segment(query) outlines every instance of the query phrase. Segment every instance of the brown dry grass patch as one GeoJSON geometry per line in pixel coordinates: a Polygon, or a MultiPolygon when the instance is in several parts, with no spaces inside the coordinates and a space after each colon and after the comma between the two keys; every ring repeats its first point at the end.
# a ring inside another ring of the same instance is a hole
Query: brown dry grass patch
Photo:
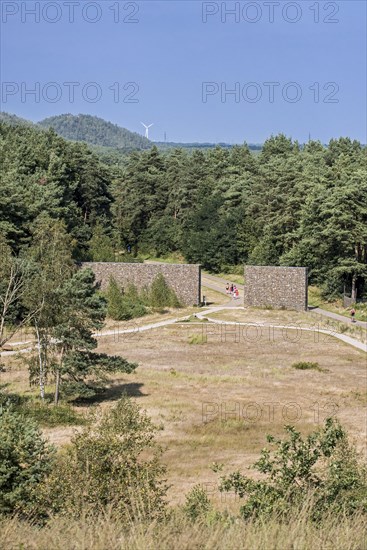
{"type": "MultiPolygon", "coordinates": [[[[255,460],[264,444],[267,432],[281,436],[284,424],[293,424],[305,434],[322,424],[326,417],[335,414],[348,429],[360,450],[364,448],[366,433],[365,407],[366,401],[366,358],[363,353],[331,337],[317,339],[313,332],[302,332],[299,339],[295,331],[276,329],[259,334],[250,328],[245,337],[228,326],[223,329],[220,325],[182,323],[128,335],[120,334],[99,338],[99,351],[120,355],[140,365],[132,375],[114,377],[103,399],[98,401],[97,406],[108,407],[125,392],[152,416],[156,424],[162,428],[158,437],[165,449],[164,459],[168,467],[168,481],[172,485],[169,495],[171,503],[183,502],[185,493],[198,483],[209,484],[214,487],[218,477],[209,467],[214,463],[224,464],[223,474],[238,469],[244,470],[255,460]],[[292,364],[299,361],[318,362],[323,372],[293,370],[292,364]],[[188,343],[193,335],[206,335],[206,343],[198,345],[188,343]]],[[[251,322],[271,321],[275,324],[303,321],[303,315],[291,312],[270,312],[258,311],[251,322]]],[[[25,391],[27,372],[19,366],[15,369],[2,374],[0,382],[10,382],[12,389],[25,391]]],[[[47,429],[46,434],[57,444],[64,444],[71,438],[72,428],[47,429]]],[[[237,316],[237,311],[222,314],[237,316]]],[[[214,500],[220,500],[220,494],[214,494],[214,500]]]]}

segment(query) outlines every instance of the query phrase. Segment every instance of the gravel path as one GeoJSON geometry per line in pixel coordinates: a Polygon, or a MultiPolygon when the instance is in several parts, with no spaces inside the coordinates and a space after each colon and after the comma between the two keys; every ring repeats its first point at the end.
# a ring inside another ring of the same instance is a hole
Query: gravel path
{"type": "MultiPolygon", "coordinates": [[[[225,287],[227,283],[232,281],[212,275],[202,273],[202,279],[204,286],[209,286],[209,282],[212,286],[213,284],[213,289],[225,295],[225,287]]],[[[337,321],[349,324],[351,321],[350,317],[348,317],[328,311],[324,309],[317,307],[310,307],[309,310],[314,312],[320,315],[333,319],[337,321]]],[[[353,324],[355,326],[360,326],[367,330],[367,322],[361,321],[356,320],[353,324]]],[[[243,292],[244,285],[235,283],[238,289],[243,292]]]]}
{"type": "MultiPolygon", "coordinates": [[[[345,316],[328,311],[321,308],[315,307],[317,308],[310,308],[310,310],[323,316],[331,318],[340,322],[347,323],[351,323],[351,319],[345,316]]],[[[355,326],[360,326],[365,329],[367,329],[367,322],[366,322],[355,320],[356,321],[352,324],[355,326]]]]}
{"type": "MultiPolygon", "coordinates": [[[[117,336],[125,334],[138,334],[141,332],[185,321],[190,317],[185,317],[177,318],[149,324],[129,329],[125,329],[116,331],[116,329],[104,331],[95,335],[96,337],[111,336],[117,336]]],[[[238,300],[234,300],[230,298],[228,304],[200,310],[196,315],[199,319],[207,318],[209,322],[217,324],[242,325],[252,325],[252,323],[240,323],[236,322],[222,321],[208,317],[210,314],[243,306],[242,297],[238,300]]],[[[212,275],[202,274],[202,285],[222,293],[226,294],[225,285],[230,281],[212,275]]],[[[367,352],[367,343],[364,343],[344,334],[338,333],[333,333],[334,337],[352,346],[357,349],[367,352]]],[[[324,316],[346,323],[350,322],[349,318],[318,308],[313,308],[312,311],[320,315],[324,316]]],[[[33,348],[27,348],[17,351],[5,351],[0,354],[5,357],[22,353],[29,353],[33,348]]],[[[271,326],[275,328],[295,329],[291,326],[275,326],[269,323],[265,323],[261,326],[271,326]]],[[[355,325],[367,328],[367,322],[356,321],[355,325]]],[[[330,330],[320,329],[320,333],[326,334],[330,334],[330,330]]],[[[243,285],[235,284],[240,291],[243,291],[243,285]]],[[[24,344],[24,342],[18,342],[11,344],[14,346],[24,344]]],[[[308,331],[314,329],[300,328],[300,330],[308,331]]]]}

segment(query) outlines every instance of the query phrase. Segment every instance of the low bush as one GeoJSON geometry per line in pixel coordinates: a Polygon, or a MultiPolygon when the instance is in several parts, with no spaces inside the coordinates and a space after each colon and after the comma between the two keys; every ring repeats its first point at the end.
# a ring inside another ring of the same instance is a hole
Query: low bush
{"type": "Polygon", "coordinates": [[[56,466],[44,485],[42,494],[43,514],[60,514],[78,518],[87,513],[104,513],[110,506],[118,517],[123,520],[129,517],[151,518],[159,516],[164,512],[165,504],[164,499],[167,489],[164,479],[165,468],[160,461],[162,450],[155,442],[156,428],[146,414],[140,411],[135,403],[127,398],[122,398],[115,407],[104,412],[95,412],[91,422],[81,431],[76,434],[67,448],[59,454],[56,466]]]}
{"type": "Polygon", "coordinates": [[[268,449],[263,449],[260,458],[252,467],[263,475],[263,479],[257,480],[248,477],[237,471],[221,479],[220,491],[233,491],[245,502],[239,511],[244,519],[252,517],[269,517],[274,514],[286,518],[292,510],[300,508],[309,500],[309,511],[310,519],[317,520],[328,514],[367,514],[367,488],[366,467],[359,460],[353,447],[349,444],[347,435],[337,420],[328,418],[324,427],[303,438],[300,433],[290,426],[284,427],[289,437],[282,440],[268,435],[267,440],[274,448],[273,453],[268,449]]]}
{"type": "Polygon", "coordinates": [[[191,520],[205,519],[213,508],[213,506],[209,498],[205,489],[200,485],[195,485],[192,489],[186,496],[186,501],[184,507],[184,511],[188,518],[191,520]]]}
{"type": "Polygon", "coordinates": [[[151,286],[149,296],[149,305],[154,309],[159,311],[167,307],[177,308],[181,307],[180,303],[175,293],[171,287],[167,283],[163,275],[159,273],[154,280],[151,286]]]}

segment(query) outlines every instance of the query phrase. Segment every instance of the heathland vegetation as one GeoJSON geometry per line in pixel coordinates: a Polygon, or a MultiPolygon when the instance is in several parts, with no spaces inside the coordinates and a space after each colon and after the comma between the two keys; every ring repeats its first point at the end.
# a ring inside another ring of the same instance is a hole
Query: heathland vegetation
{"type": "Polygon", "coordinates": [[[229,149],[159,151],[157,147],[134,152],[114,163],[82,143],[68,142],[53,131],[8,121],[0,123],[2,178],[0,189],[0,350],[16,340],[20,330],[25,330],[25,353],[2,358],[0,393],[0,547],[9,548],[224,548],[333,548],[363,550],[366,546],[365,522],[367,511],[366,471],[361,456],[366,394],[361,388],[366,375],[363,353],[312,331],[302,333],[302,342],[293,340],[279,325],[300,322],[300,314],[270,311],[241,311],[248,321],[275,325],[262,341],[249,330],[246,351],[216,335],[214,328],[192,316],[193,308],[184,309],[188,322],[115,339],[114,322],[140,323],[140,315],[159,321],[165,308],[179,308],[178,300],[161,276],[140,293],[133,285],[121,290],[112,278],[105,294],[99,290],[92,271],[76,269],[79,261],[141,261],[145,257],[181,257],[188,262],[199,262],[214,273],[242,272],[242,264],[308,265],[311,282],[317,285],[317,296],[340,296],[344,290],[359,298],[366,297],[367,255],[367,216],[366,149],[346,137],[331,141],[327,147],[316,141],[302,146],[282,135],[270,137],[256,157],[245,144],[229,149]],[[282,418],[264,417],[265,406],[281,404],[282,418]],[[286,421],[291,405],[302,413],[296,422],[286,421]],[[142,397],[150,415],[137,406],[142,397]],[[223,503],[221,495],[231,495],[232,501],[223,503]],[[265,434],[273,433],[264,449],[265,434]],[[252,464],[252,473],[243,473],[252,464]]]}
{"type": "MultiPolygon", "coordinates": [[[[3,547],[15,548],[27,531],[33,547],[46,548],[46,541],[55,536],[53,547],[59,548],[62,541],[79,549],[81,541],[70,540],[73,534],[94,524],[99,526],[98,537],[95,531],[89,547],[115,548],[168,547],[170,543],[181,548],[220,548],[226,539],[226,547],[235,548],[241,534],[243,539],[238,547],[247,548],[257,531],[260,538],[266,525],[272,547],[293,548],[291,540],[300,536],[298,524],[302,520],[303,532],[298,546],[302,548],[312,548],[322,539],[326,547],[363,549],[366,541],[363,519],[367,512],[367,490],[365,466],[359,462],[346,433],[337,421],[327,418],[325,425],[304,438],[291,426],[286,427],[287,434],[282,440],[269,436],[268,441],[275,449],[264,449],[253,467],[263,475],[258,480],[236,471],[218,478],[218,490],[223,493],[232,491],[238,498],[237,513],[215,509],[204,486],[196,485],[187,493],[185,504],[174,511],[167,508],[166,468],[161,459],[162,449],[156,442],[157,429],[147,415],[125,397],[109,411],[93,415],[87,426],[74,435],[69,446],[59,453],[44,438],[34,422],[8,405],[0,409],[0,489],[1,543],[3,547]],[[66,518],[69,526],[59,541],[60,529],[66,518]],[[349,538],[347,533],[352,527],[355,536],[349,538]],[[16,520],[6,520],[16,514],[16,520]],[[31,523],[21,523],[30,518],[31,523]]],[[[220,472],[223,465],[213,464],[213,472],[220,472]]]]}

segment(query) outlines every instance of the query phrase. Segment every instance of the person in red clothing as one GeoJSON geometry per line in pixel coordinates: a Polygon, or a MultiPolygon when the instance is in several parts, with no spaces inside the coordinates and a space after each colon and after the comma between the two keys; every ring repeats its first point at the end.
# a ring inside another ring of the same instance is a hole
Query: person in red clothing
{"type": "Polygon", "coordinates": [[[351,310],[350,315],[351,313],[351,321],[352,323],[356,322],[355,317],[356,311],[354,307],[351,310]]]}

